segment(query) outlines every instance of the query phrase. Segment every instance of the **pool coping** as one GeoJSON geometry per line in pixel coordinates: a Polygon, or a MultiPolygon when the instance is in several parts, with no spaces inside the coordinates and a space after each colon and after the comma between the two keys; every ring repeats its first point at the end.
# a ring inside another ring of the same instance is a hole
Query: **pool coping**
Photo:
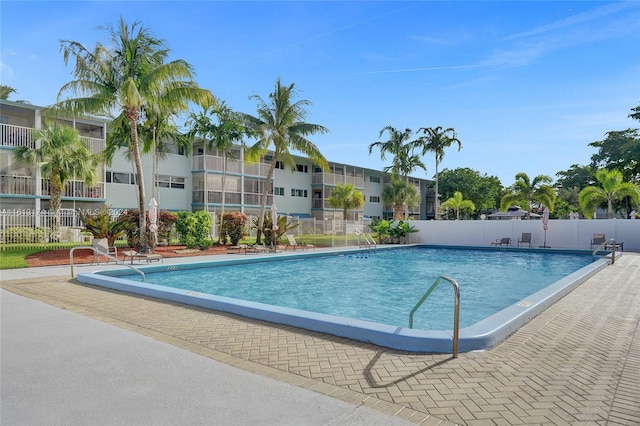
{"type": "MultiPolygon", "coordinates": [[[[119,269],[101,270],[78,274],[77,278],[79,282],[111,289],[243,316],[348,338],[398,350],[427,353],[450,353],[453,346],[453,330],[424,330],[401,327],[271,305],[140,282],[120,277],[131,274],[130,268],[119,269]]],[[[460,329],[459,338],[459,352],[465,352],[490,349],[504,340],[519,328],[609,264],[607,258],[601,258],[520,301],[473,325],[460,329]]],[[[334,251],[280,253],[277,257],[272,254],[244,256],[236,258],[179,264],[147,266],[138,268],[144,272],[156,272],[198,268],[207,265],[232,265],[308,257],[362,253],[362,249],[334,251]]],[[[426,247],[489,250],[539,251],[534,249],[470,247],[431,245],[413,245],[426,247]]],[[[555,253],[588,253],[584,251],[554,249],[555,253]]],[[[407,246],[379,248],[380,250],[403,248],[407,246]]]]}

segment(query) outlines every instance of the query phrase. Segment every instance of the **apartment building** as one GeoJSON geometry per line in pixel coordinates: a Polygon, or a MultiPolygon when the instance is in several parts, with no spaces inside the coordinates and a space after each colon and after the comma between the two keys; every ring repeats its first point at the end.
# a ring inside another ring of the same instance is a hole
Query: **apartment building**
{"type": "MultiPolygon", "coordinates": [[[[189,156],[170,143],[165,143],[165,152],[158,154],[151,153],[142,156],[147,200],[156,197],[161,208],[169,211],[188,210],[220,211],[224,190],[226,211],[241,211],[250,215],[257,215],[271,158],[268,154],[257,163],[246,162],[241,146],[235,148],[225,167],[223,156],[215,150],[207,150],[197,142],[189,156]],[[226,176],[223,189],[223,168],[226,176]]],[[[329,161],[329,170],[323,170],[304,157],[295,156],[296,165],[294,171],[278,162],[267,202],[268,207],[275,203],[280,214],[323,220],[341,215],[341,211],[330,207],[327,200],[336,185],[350,183],[364,195],[365,203],[361,209],[349,212],[349,219],[374,218],[390,218],[393,213],[392,206],[383,204],[381,195],[385,184],[389,182],[391,176],[380,171],[329,161]]],[[[13,159],[12,150],[19,146],[35,147],[33,132],[44,126],[46,119],[40,106],[1,100],[0,105],[0,201],[2,210],[26,210],[41,211],[49,209],[48,183],[38,169],[19,164],[13,159]]],[[[62,199],[64,209],[95,209],[105,205],[113,209],[134,209],[138,207],[135,167],[128,158],[124,148],[115,154],[112,164],[101,166],[99,182],[90,188],[80,180],[69,181],[62,199]]],[[[107,122],[90,118],[56,119],[77,129],[94,152],[101,152],[106,146],[107,122]]],[[[410,216],[417,219],[433,219],[434,194],[431,181],[411,177],[410,182],[420,191],[421,205],[409,208],[410,216]]]]}

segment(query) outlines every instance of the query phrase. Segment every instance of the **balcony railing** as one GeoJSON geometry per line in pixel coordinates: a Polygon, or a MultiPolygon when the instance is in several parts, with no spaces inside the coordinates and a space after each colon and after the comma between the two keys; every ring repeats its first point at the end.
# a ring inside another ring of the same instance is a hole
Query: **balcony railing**
{"type": "Polygon", "coordinates": [[[312,176],[312,183],[317,184],[335,185],[342,184],[350,183],[356,188],[364,188],[364,178],[361,177],[338,174],[326,173],[314,173],[312,176]]]}
{"type": "MultiPolygon", "coordinates": [[[[226,192],[225,199],[225,205],[232,205],[230,204],[238,205],[242,204],[242,194],[235,192],[226,192]]],[[[261,194],[244,194],[244,205],[260,205],[261,194]]],[[[222,202],[222,195],[221,191],[208,191],[208,204],[216,204],[220,205],[222,202]]],[[[204,190],[194,190],[192,193],[192,203],[203,203],[204,195],[204,190]]],[[[268,194],[267,205],[271,205],[273,202],[273,196],[268,194]]]]}
{"type": "MultiPolygon", "coordinates": [[[[0,146],[17,147],[25,146],[31,148],[35,148],[35,142],[33,139],[33,133],[36,129],[29,127],[25,127],[6,124],[0,124],[0,146]]],[[[81,138],[92,152],[99,153],[105,149],[106,144],[105,139],[83,136],[81,138]]]]}
{"type": "Polygon", "coordinates": [[[99,153],[103,152],[106,147],[106,141],[103,139],[84,136],[81,136],[81,138],[85,143],[90,150],[94,153],[99,153]]]}
{"type": "MultiPolygon", "coordinates": [[[[76,180],[67,182],[63,191],[62,197],[77,198],[104,198],[104,184],[102,182],[90,187],[84,181],[74,181],[76,180]]],[[[50,195],[50,183],[48,179],[42,180],[42,195],[50,195]]]]}
{"type": "Polygon", "coordinates": [[[35,195],[34,177],[29,176],[7,175],[0,175],[0,193],[4,194],[19,195],[35,195]]]}
{"type": "Polygon", "coordinates": [[[34,148],[33,134],[34,128],[24,127],[6,124],[0,124],[0,146],[17,147],[25,146],[30,148],[34,148]]]}

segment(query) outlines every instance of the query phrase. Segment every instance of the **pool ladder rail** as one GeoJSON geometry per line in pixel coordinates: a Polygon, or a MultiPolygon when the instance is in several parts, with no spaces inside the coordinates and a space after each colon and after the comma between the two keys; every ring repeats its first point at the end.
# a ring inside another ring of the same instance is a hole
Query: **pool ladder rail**
{"type": "Polygon", "coordinates": [[[603,241],[600,245],[596,247],[592,254],[594,256],[596,256],[598,252],[602,251],[606,251],[606,247],[611,247],[611,262],[612,266],[615,262],[616,250],[616,242],[614,238],[607,240],[603,241]]]}
{"type": "Polygon", "coordinates": [[[440,276],[432,285],[417,303],[411,311],[409,315],[409,328],[413,328],[413,317],[415,312],[438,286],[441,282],[446,281],[450,282],[453,286],[454,292],[454,313],[453,336],[453,347],[452,351],[454,359],[458,357],[459,324],[460,293],[458,282],[445,276],[440,276]]]}
{"type": "Polygon", "coordinates": [[[74,271],[73,254],[76,249],[91,249],[96,255],[103,256],[115,261],[116,264],[121,264],[133,270],[137,273],[141,275],[143,283],[145,280],[145,276],[144,272],[133,266],[128,264],[124,261],[120,261],[115,257],[107,253],[90,246],[78,246],[72,248],[69,255],[70,257],[70,261],[71,277],[74,278],[74,271]]]}
{"type": "Polygon", "coordinates": [[[363,233],[361,233],[359,229],[356,229],[356,233],[358,236],[358,244],[360,248],[367,248],[371,253],[371,250],[377,251],[377,245],[374,238],[369,234],[363,233]]]}

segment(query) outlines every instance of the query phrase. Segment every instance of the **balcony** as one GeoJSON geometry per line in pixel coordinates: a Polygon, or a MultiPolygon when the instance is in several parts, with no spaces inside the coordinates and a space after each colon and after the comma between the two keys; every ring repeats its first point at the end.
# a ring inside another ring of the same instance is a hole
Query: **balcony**
{"type": "Polygon", "coordinates": [[[31,148],[35,147],[33,139],[33,128],[4,124],[0,124],[0,145],[14,148],[24,146],[31,148]]]}
{"type": "Polygon", "coordinates": [[[35,195],[34,177],[29,176],[7,175],[0,175],[0,193],[14,195],[35,195]]]}
{"type": "MultiPolygon", "coordinates": [[[[35,142],[33,139],[33,132],[37,130],[33,128],[4,124],[0,124],[0,145],[14,148],[24,146],[31,148],[35,148],[35,142]]],[[[81,136],[81,140],[83,140],[88,148],[95,153],[101,153],[105,148],[106,144],[105,139],[91,137],[85,136],[81,136]]]]}
{"type": "MultiPolygon", "coordinates": [[[[104,183],[102,182],[90,187],[83,181],[72,180],[66,183],[62,196],[66,198],[105,198],[104,183]]],[[[48,179],[42,180],[42,195],[50,195],[50,184],[48,179]]]]}

